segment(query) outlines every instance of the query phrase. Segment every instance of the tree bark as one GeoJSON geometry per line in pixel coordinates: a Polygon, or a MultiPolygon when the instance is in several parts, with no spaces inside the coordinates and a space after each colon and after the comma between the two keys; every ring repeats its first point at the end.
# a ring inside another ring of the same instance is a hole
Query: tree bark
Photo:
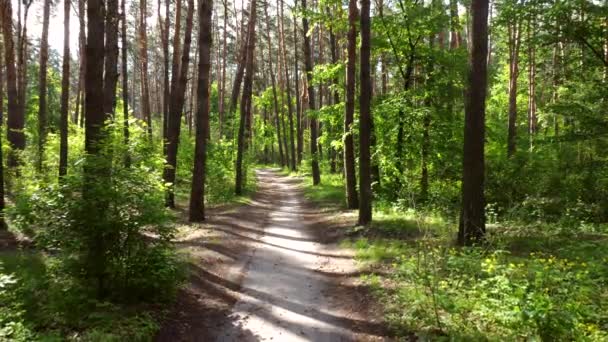
{"type": "Polygon", "coordinates": [[[279,152],[280,162],[281,166],[289,165],[287,164],[285,156],[282,142],[282,138],[280,120],[280,116],[275,76],[273,65],[272,56],[273,56],[272,49],[272,42],[270,36],[271,27],[270,26],[270,19],[267,8],[269,3],[265,0],[264,3],[264,10],[266,22],[266,36],[268,48],[268,54],[269,72],[271,79],[271,83],[273,98],[273,103],[276,129],[279,152]]]}
{"type": "MultiPolygon", "coordinates": [[[[122,47],[121,56],[122,78],[122,90],[123,112],[123,140],[125,146],[129,146],[129,104],[128,77],[128,48],[127,33],[126,10],[126,0],[122,0],[121,3],[122,20],[121,35],[122,47]]],[[[124,159],[124,165],[128,168],[131,164],[131,158],[127,149],[124,159]]],[[[168,80],[167,67],[165,69],[165,80],[168,80]]],[[[168,66],[168,57],[166,57],[166,67],[168,66]]],[[[166,88],[165,93],[166,95],[167,89],[166,88]]],[[[165,36],[166,39],[169,36],[165,36]]]]}
{"type": "Polygon", "coordinates": [[[104,103],[103,108],[106,118],[114,119],[114,113],[116,101],[116,86],[118,78],[118,55],[119,51],[118,46],[118,23],[119,19],[118,6],[118,0],[107,0],[106,18],[105,45],[104,89],[103,98],[104,103]]]}
{"type": "Polygon", "coordinates": [[[529,87],[528,88],[528,132],[531,138],[537,131],[537,125],[538,121],[536,113],[537,108],[536,97],[536,51],[534,42],[535,36],[535,18],[530,18],[528,25],[528,80],[529,87]]]}
{"type": "Polygon", "coordinates": [[[39,66],[39,97],[38,120],[38,149],[37,170],[41,173],[44,157],[44,150],[47,132],[48,121],[47,108],[47,80],[48,48],[48,35],[50,15],[50,0],[44,0],[43,8],[42,27],[42,33],[40,41],[39,66]]]}
{"type": "Polygon", "coordinates": [[[517,81],[519,74],[519,51],[521,40],[521,25],[519,19],[513,19],[513,22],[508,26],[509,40],[509,67],[509,102],[508,125],[508,142],[507,151],[509,157],[513,156],[516,150],[517,130],[517,81]]]}
{"type": "MultiPolygon", "coordinates": [[[[182,112],[184,105],[189,62],[194,10],[194,0],[188,0],[188,8],[185,32],[183,52],[182,52],[179,72],[172,87],[171,97],[169,113],[167,148],[167,164],[164,169],[163,178],[165,182],[171,184],[170,188],[167,190],[166,203],[166,207],[175,208],[174,191],[176,177],[177,157],[177,153],[179,141],[182,112]]],[[[176,35],[175,40],[179,40],[179,32],[176,31],[176,35]]]]}
{"type": "Polygon", "coordinates": [[[349,23],[347,53],[346,78],[346,97],[344,123],[344,136],[343,140],[344,146],[344,169],[347,207],[350,209],[355,209],[359,207],[357,189],[357,184],[353,132],[352,127],[354,119],[356,82],[356,58],[357,28],[358,10],[356,0],[349,0],[349,13],[348,17],[349,23]]]}
{"type": "Polygon", "coordinates": [[[83,109],[85,109],[80,106],[84,107],[84,92],[86,68],[86,35],[85,30],[86,26],[85,19],[85,0],[78,0],[78,12],[80,29],[79,30],[79,55],[80,59],[79,64],[79,75],[77,88],[77,98],[76,105],[74,113],[74,123],[79,125],[79,118],[81,122],[82,120],[80,114],[83,109]]]}
{"type": "Polygon", "coordinates": [[[371,106],[372,88],[372,81],[370,71],[371,39],[370,0],[361,0],[361,7],[360,24],[361,28],[360,69],[360,83],[361,81],[359,102],[360,108],[360,130],[359,167],[360,165],[359,178],[360,197],[359,206],[359,216],[358,223],[361,225],[368,225],[372,219],[372,200],[371,177],[371,157],[370,150],[372,130],[371,106]]]}
{"type": "Polygon", "coordinates": [[[71,0],[64,0],[64,43],[62,69],[61,109],[60,126],[60,149],[59,172],[59,177],[64,177],[67,173],[68,145],[68,116],[69,96],[70,74],[70,48],[69,44],[70,34],[69,28],[70,18],[70,10],[71,0]]]}
{"type": "Polygon", "coordinates": [[[465,115],[464,144],[462,197],[462,208],[457,242],[461,245],[470,245],[481,242],[485,235],[485,211],[484,180],[485,108],[485,104],[487,88],[487,76],[488,26],[487,22],[488,16],[488,0],[472,0],[471,8],[472,12],[472,41],[468,80],[468,93],[466,98],[465,115]]]}
{"type": "Polygon", "coordinates": [[[159,1],[158,17],[161,22],[159,25],[162,29],[161,34],[163,57],[163,116],[162,123],[163,151],[166,155],[166,142],[168,122],[169,110],[170,87],[169,78],[169,61],[170,57],[169,50],[169,42],[170,22],[169,18],[170,14],[170,0],[165,0],[165,17],[163,22],[160,13],[160,0],[159,1]]]}
{"type": "Polygon", "coordinates": [[[302,99],[300,96],[299,81],[300,83],[299,66],[299,55],[298,53],[299,49],[297,35],[298,28],[297,23],[294,15],[293,19],[294,33],[294,79],[295,83],[296,103],[296,132],[297,154],[296,159],[297,165],[301,165],[303,150],[303,138],[302,115],[302,99]]]}
{"type": "Polygon", "coordinates": [[[142,91],[141,96],[141,103],[142,117],[146,120],[148,133],[151,138],[152,134],[152,126],[151,113],[150,96],[148,74],[147,27],[147,0],[140,0],[139,23],[139,48],[141,63],[141,73],[142,77],[141,82],[142,83],[141,88],[142,91]]]}
{"type": "Polygon", "coordinates": [[[189,218],[191,222],[199,222],[205,220],[205,207],[204,202],[206,167],[206,154],[208,141],[207,136],[208,136],[209,106],[209,81],[212,38],[211,33],[212,0],[198,0],[198,6],[199,36],[198,45],[199,55],[197,97],[198,98],[196,112],[197,117],[196,124],[195,156],[192,177],[192,186],[190,198],[190,205],[189,218]]]}
{"type": "Polygon", "coordinates": [[[227,31],[228,9],[228,0],[223,0],[224,11],[223,32],[222,54],[221,77],[221,84],[219,98],[219,137],[222,138],[223,136],[223,129],[225,118],[224,110],[225,104],[226,75],[227,55],[227,31]]]}
{"type": "Polygon", "coordinates": [[[247,43],[245,52],[246,60],[245,76],[243,82],[243,91],[240,109],[240,119],[237,146],[236,173],[235,186],[235,195],[242,195],[244,183],[243,180],[243,159],[246,146],[246,131],[247,121],[250,113],[248,113],[251,107],[251,98],[253,78],[254,68],[254,61],[256,17],[257,19],[256,0],[251,0],[249,21],[246,39],[247,43]]]}
{"type": "Polygon", "coordinates": [[[289,70],[287,60],[287,56],[285,40],[284,13],[284,0],[276,0],[281,3],[276,5],[279,7],[279,17],[280,23],[279,27],[280,37],[280,42],[284,64],[283,62],[285,77],[285,85],[288,105],[289,127],[290,132],[289,136],[290,148],[290,162],[292,171],[296,171],[297,169],[295,143],[294,118],[290,83],[289,70]]]}
{"type": "MultiPolygon", "coordinates": [[[[307,93],[310,111],[316,109],[315,100],[314,88],[312,84],[312,77],[313,65],[311,51],[310,37],[305,34],[304,37],[304,51],[305,67],[307,83],[307,93]]],[[[311,140],[310,144],[313,185],[317,185],[321,183],[320,174],[317,146],[318,148],[317,139],[317,121],[315,117],[310,117],[310,130],[311,140]]],[[[304,15],[302,18],[303,32],[308,32],[309,28],[308,18],[304,15]]],[[[302,0],[302,7],[303,11],[307,10],[307,0],[302,0]]]]}
{"type": "MultiPolygon", "coordinates": [[[[8,229],[4,217],[5,201],[4,197],[5,193],[4,184],[4,168],[3,155],[2,148],[0,148],[0,231],[8,229]]],[[[3,108],[4,100],[4,68],[0,68],[0,132],[3,132],[4,112],[4,106],[3,108]]],[[[3,54],[4,48],[2,40],[0,40],[0,61],[3,61],[3,54]]],[[[0,4],[0,23],[5,20],[3,16],[4,12],[0,4]]],[[[0,146],[2,146],[2,134],[0,133],[0,146]]],[[[10,25],[12,25],[12,18],[10,22],[10,25]]],[[[0,31],[4,30],[0,27],[0,31]]],[[[0,32],[1,36],[2,32],[0,32]]]]}
{"type": "MultiPolygon", "coordinates": [[[[233,83],[231,95],[229,110],[230,114],[235,112],[237,103],[240,92],[241,84],[243,80],[247,55],[247,47],[249,34],[244,32],[245,28],[244,21],[244,8],[241,20],[241,37],[240,48],[238,56],[237,70],[236,70],[233,83]]],[[[252,13],[250,13],[250,22],[252,13]]]]}

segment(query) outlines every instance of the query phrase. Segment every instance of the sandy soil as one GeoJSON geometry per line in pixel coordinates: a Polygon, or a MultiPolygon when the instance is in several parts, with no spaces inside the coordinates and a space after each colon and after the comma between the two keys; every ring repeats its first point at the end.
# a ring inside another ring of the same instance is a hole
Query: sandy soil
{"type": "Polygon", "coordinates": [[[190,284],[183,290],[158,336],[158,341],[384,341],[387,330],[381,320],[381,314],[358,279],[360,273],[350,251],[340,249],[335,244],[327,243],[327,237],[337,230],[336,225],[345,224],[308,203],[302,197],[298,179],[282,176],[272,169],[257,171],[258,190],[249,205],[213,212],[206,224],[186,228],[178,243],[192,256],[192,274],[190,284]]]}

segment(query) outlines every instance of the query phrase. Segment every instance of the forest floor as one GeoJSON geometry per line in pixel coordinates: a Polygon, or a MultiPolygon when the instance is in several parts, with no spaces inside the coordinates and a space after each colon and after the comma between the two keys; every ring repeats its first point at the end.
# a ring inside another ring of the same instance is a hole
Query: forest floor
{"type": "Polygon", "coordinates": [[[353,258],[353,251],[341,248],[336,243],[352,224],[352,219],[322,210],[303,198],[299,178],[281,175],[276,169],[261,169],[256,172],[258,187],[250,202],[245,205],[217,208],[210,211],[207,223],[199,225],[184,225],[180,230],[177,244],[189,257],[191,272],[189,283],[180,293],[157,337],[157,341],[375,341],[387,340],[388,330],[383,322],[381,309],[373,300],[368,289],[359,278],[362,273],[353,258]]]}

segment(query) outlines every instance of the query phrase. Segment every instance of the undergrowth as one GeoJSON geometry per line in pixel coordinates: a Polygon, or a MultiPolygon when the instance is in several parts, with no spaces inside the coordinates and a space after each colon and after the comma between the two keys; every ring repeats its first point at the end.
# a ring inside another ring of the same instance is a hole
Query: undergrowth
{"type": "MultiPolygon", "coordinates": [[[[396,335],[405,338],[415,335],[424,340],[481,341],[561,341],[565,340],[592,341],[608,340],[608,292],[606,285],[608,281],[608,237],[603,226],[591,227],[579,223],[569,226],[542,223],[500,222],[500,217],[492,215],[492,207],[488,211],[492,224],[488,226],[488,239],[484,247],[464,248],[455,246],[454,241],[457,226],[453,219],[428,211],[409,209],[400,204],[376,201],[373,222],[369,227],[355,229],[356,236],[343,241],[342,245],[356,250],[358,259],[369,271],[362,277],[384,308],[386,320],[396,335]]],[[[304,190],[310,200],[320,204],[333,203],[336,208],[343,208],[344,198],[343,181],[339,175],[324,174],[321,185],[313,187],[308,179],[303,181],[304,190]]]]}

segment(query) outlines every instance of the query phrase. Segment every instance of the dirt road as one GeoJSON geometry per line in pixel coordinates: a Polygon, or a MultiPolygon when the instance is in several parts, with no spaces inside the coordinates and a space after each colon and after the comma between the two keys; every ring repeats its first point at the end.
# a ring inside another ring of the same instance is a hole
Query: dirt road
{"type": "Polygon", "coordinates": [[[339,249],[336,245],[320,243],[329,224],[326,215],[306,202],[298,187],[298,179],[279,175],[276,170],[266,169],[257,171],[258,191],[249,205],[212,215],[205,227],[199,227],[183,237],[181,244],[195,257],[192,283],[180,298],[172,315],[159,334],[159,341],[356,341],[383,340],[385,329],[375,312],[369,308],[369,297],[357,280],[358,271],[350,253],[339,249]]]}

